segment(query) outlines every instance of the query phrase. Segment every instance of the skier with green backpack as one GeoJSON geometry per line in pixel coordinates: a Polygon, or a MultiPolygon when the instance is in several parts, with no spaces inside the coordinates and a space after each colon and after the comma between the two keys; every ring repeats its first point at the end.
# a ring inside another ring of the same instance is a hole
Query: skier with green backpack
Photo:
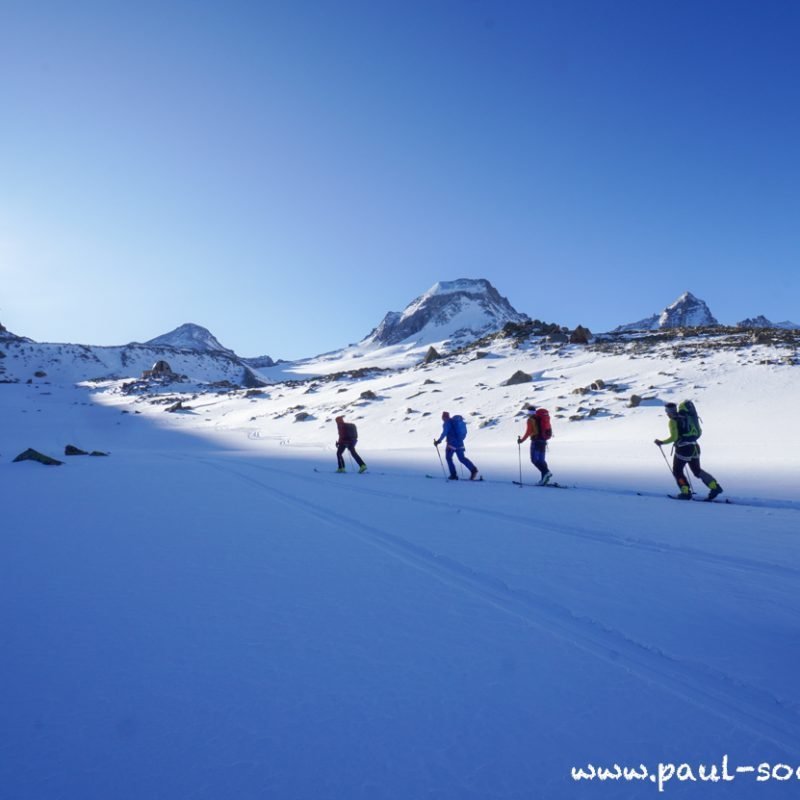
{"type": "Polygon", "coordinates": [[[693,402],[689,400],[682,402],[679,406],[671,402],[665,404],[665,412],[669,419],[670,438],[664,440],[656,439],[655,444],[660,447],[666,444],[674,444],[674,451],[672,471],[680,491],[675,499],[692,500],[692,491],[685,475],[685,468],[687,464],[694,475],[710,489],[706,501],[713,501],[723,490],[714,477],[700,467],[700,448],[697,441],[702,433],[699,417],[693,402]]]}

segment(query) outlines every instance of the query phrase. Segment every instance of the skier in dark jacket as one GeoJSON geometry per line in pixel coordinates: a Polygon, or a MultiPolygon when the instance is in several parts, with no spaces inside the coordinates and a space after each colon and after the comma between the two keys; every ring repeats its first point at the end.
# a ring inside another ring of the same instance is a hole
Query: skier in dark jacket
{"type": "Polygon", "coordinates": [[[449,480],[459,480],[453,459],[456,455],[459,460],[470,472],[470,480],[475,480],[478,475],[478,470],[475,466],[465,455],[464,440],[447,411],[442,413],[443,427],[440,437],[434,440],[434,445],[438,447],[442,440],[446,440],[446,458],[450,474],[449,480]]]}
{"type": "Polygon", "coordinates": [[[348,450],[359,467],[359,475],[367,470],[367,466],[355,450],[355,446],[357,442],[356,426],[353,424],[345,423],[343,415],[335,418],[337,426],[338,438],[336,443],[337,447],[337,459],[338,467],[337,472],[342,473],[346,471],[343,455],[344,451],[348,450]]]}
{"type": "Polygon", "coordinates": [[[691,425],[687,421],[687,415],[678,408],[675,403],[665,403],[665,412],[669,419],[670,438],[663,440],[655,439],[656,446],[674,443],[673,474],[680,490],[679,499],[691,500],[692,493],[685,475],[685,468],[688,462],[691,472],[708,487],[709,493],[706,499],[710,501],[722,493],[723,489],[711,475],[700,467],[700,448],[697,442],[697,430],[691,430],[691,425]]]}

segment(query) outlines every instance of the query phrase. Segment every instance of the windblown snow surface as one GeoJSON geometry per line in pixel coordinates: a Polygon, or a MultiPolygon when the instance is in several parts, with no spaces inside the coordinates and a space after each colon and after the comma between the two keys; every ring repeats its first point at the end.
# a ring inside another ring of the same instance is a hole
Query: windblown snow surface
{"type": "Polygon", "coordinates": [[[800,585],[798,369],[722,351],[679,366],[658,353],[634,359],[565,348],[562,355],[497,349],[485,358],[379,374],[372,378],[271,385],[261,394],[174,385],[130,394],[121,381],[78,385],[37,382],[0,385],[0,606],[2,610],[0,757],[1,796],[15,800],[67,798],[118,800],[255,798],[364,800],[697,797],[724,798],[797,797],[800,792],[800,585]],[[703,461],[736,504],[679,503],[667,499],[673,481],[653,439],[668,436],[662,401],[693,396],[704,418],[703,461]],[[537,478],[517,439],[525,401],[567,409],[555,418],[549,465],[566,490],[516,487],[511,480],[537,478]],[[466,449],[486,479],[446,483],[432,441],[441,431],[440,411],[463,412],[471,424],[466,449]],[[333,415],[357,422],[367,474],[335,474],[333,415]],[[28,446],[65,460],[59,468],[10,461],[28,446]],[[599,378],[626,388],[573,396],[572,390],[599,378]],[[67,444],[111,452],[108,458],[60,456],[67,444]],[[533,383],[507,387],[503,382],[519,367],[533,374],[533,383]],[[626,406],[633,390],[648,398],[638,409],[626,406]],[[188,409],[164,412],[179,397],[188,409]]]}

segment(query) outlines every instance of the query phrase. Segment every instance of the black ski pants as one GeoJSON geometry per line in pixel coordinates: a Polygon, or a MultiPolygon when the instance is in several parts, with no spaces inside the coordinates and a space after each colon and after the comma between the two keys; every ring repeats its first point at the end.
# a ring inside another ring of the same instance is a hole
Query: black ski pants
{"type": "Polygon", "coordinates": [[[345,462],[343,456],[345,450],[349,451],[355,461],[360,467],[364,465],[364,462],[355,450],[355,443],[340,443],[337,447],[337,457],[338,467],[342,470],[345,466],[345,462]]]}
{"type": "Polygon", "coordinates": [[[688,465],[692,473],[698,478],[707,486],[715,480],[712,475],[701,468],[700,461],[700,449],[699,445],[690,443],[677,446],[674,451],[673,466],[673,474],[679,487],[682,490],[684,486],[689,486],[685,474],[685,467],[688,465]]]}

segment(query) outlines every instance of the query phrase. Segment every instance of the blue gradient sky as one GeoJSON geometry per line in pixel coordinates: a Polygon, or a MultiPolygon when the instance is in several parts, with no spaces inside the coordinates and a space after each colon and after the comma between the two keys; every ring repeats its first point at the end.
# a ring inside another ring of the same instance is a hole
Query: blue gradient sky
{"type": "Polygon", "coordinates": [[[438,280],[485,276],[521,311],[545,320],[602,330],[658,312],[687,288],[705,300],[723,323],[762,313],[775,321],[800,318],[800,2],[772,0],[568,0],[513,2],[474,0],[366,0],[66,2],[0,0],[0,323],[35,340],[114,344],[151,338],[189,320],[203,325],[240,354],[292,358],[315,354],[360,339],[390,310],[399,310],[438,280]]]}

